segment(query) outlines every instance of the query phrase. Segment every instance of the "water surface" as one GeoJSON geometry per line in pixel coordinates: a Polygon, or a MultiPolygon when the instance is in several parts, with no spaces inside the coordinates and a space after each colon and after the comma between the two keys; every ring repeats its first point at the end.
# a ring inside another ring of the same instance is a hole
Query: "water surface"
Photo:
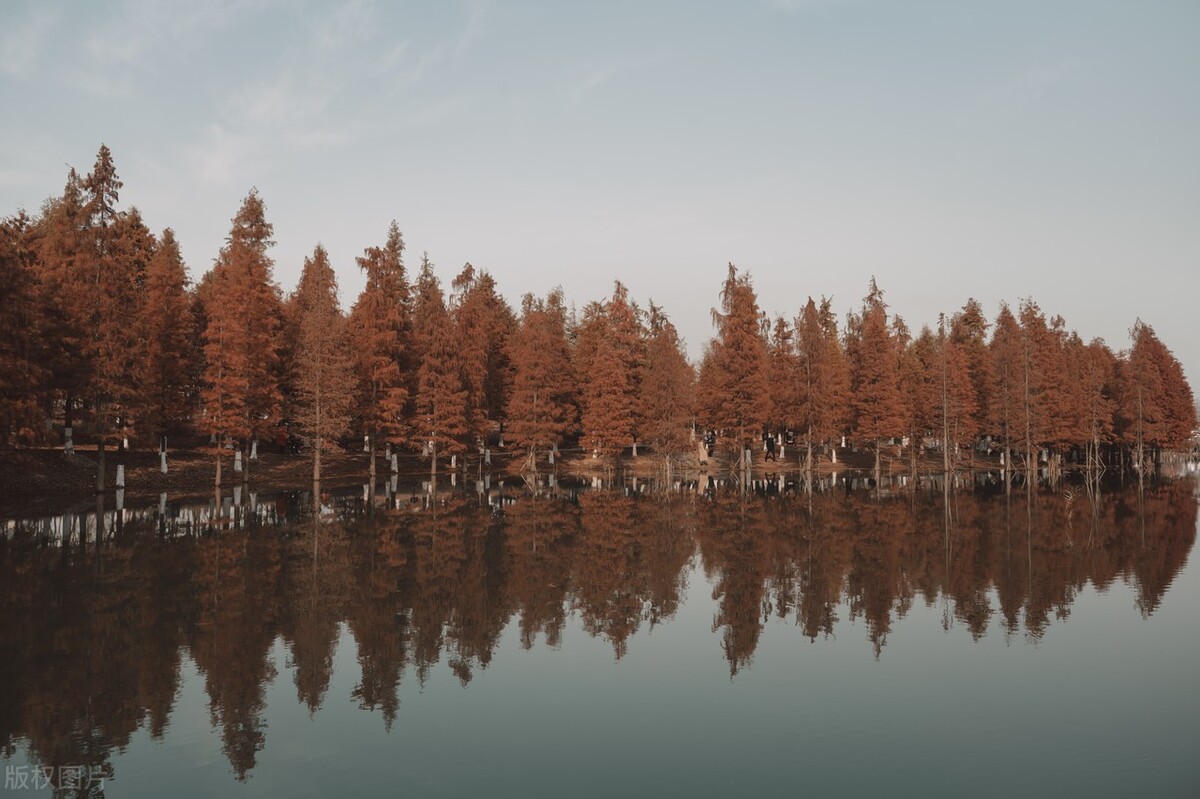
{"type": "Polygon", "coordinates": [[[0,521],[0,734],[8,793],[49,796],[41,766],[67,796],[290,796],[365,795],[442,796],[729,796],[1194,795],[1199,786],[1200,696],[1193,677],[1200,663],[1200,580],[1188,560],[1198,530],[1195,483],[1183,480],[1091,500],[1078,489],[1012,495],[960,492],[945,506],[940,493],[824,492],[803,496],[588,491],[512,501],[465,493],[369,515],[354,498],[327,497],[323,518],[301,515],[307,496],[278,495],[105,512],[105,539],[97,544],[94,508],[54,519],[0,521]],[[95,778],[79,790],[61,788],[73,765],[95,778]]]}

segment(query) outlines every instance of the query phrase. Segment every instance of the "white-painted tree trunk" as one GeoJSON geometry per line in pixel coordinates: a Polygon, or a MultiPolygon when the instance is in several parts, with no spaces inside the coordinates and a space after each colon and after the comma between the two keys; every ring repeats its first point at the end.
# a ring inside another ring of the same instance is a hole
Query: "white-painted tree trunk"
{"type": "Polygon", "coordinates": [[[258,460],[257,439],[252,440],[250,455],[249,456],[250,460],[258,460]]]}
{"type": "Polygon", "coordinates": [[[236,450],[234,457],[234,471],[240,473],[243,471],[243,467],[242,454],[240,450],[236,450]]]}
{"type": "Polygon", "coordinates": [[[163,451],[160,454],[160,472],[164,475],[168,474],[167,452],[163,451]]]}
{"type": "Polygon", "coordinates": [[[116,474],[116,487],[120,489],[125,487],[125,472],[123,464],[118,464],[116,474]]]}

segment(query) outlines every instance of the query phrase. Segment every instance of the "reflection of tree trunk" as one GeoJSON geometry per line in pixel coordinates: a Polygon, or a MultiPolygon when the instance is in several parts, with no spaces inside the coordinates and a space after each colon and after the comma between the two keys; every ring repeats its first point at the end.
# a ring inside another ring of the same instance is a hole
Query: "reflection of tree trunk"
{"type": "Polygon", "coordinates": [[[877,489],[881,484],[881,440],[877,438],[874,443],[874,475],[877,489]]]}
{"type": "Polygon", "coordinates": [[[321,450],[320,441],[318,440],[315,444],[314,448],[313,471],[313,479],[314,483],[318,483],[320,480],[321,462],[321,450]]]}
{"type": "MultiPolygon", "coordinates": [[[[96,479],[96,493],[103,493],[105,490],[105,439],[102,431],[98,437],[98,449],[96,479]]],[[[97,403],[97,416],[99,416],[99,406],[97,403]]]]}
{"type": "MultiPolygon", "coordinates": [[[[104,516],[105,512],[104,497],[103,493],[98,492],[96,496],[96,545],[99,549],[105,535],[105,520],[104,516]]],[[[85,531],[81,529],[81,543],[85,543],[86,535],[85,531]]]]}

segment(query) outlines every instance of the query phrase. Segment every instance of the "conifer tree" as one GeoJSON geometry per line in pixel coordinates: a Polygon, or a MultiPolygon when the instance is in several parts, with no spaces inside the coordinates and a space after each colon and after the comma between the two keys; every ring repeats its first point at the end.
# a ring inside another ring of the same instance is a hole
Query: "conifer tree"
{"type": "Polygon", "coordinates": [[[306,259],[294,299],[298,329],[298,339],[293,367],[298,409],[297,422],[306,435],[313,452],[313,481],[320,482],[321,452],[334,447],[337,439],[347,431],[355,384],[344,319],[338,303],[336,278],[324,248],[318,244],[312,256],[306,259]]]}
{"type": "Polygon", "coordinates": [[[366,283],[350,314],[348,327],[358,381],[355,415],[368,442],[370,470],[373,485],[378,442],[383,441],[395,445],[408,440],[405,411],[408,400],[409,371],[414,371],[410,356],[410,291],[403,262],[404,243],[397,224],[392,221],[384,247],[368,247],[356,262],[366,273],[366,283]]]}
{"type": "Polygon", "coordinates": [[[468,392],[463,376],[464,366],[453,321],[447,309],[440,285],[426,255],[418,278],[414,310],[414,338],[418,343],[420,355],[417,390],[412,428],[415,441],[428,448],[431,461],[431,485],[435,485],[438,454],[453,455],[464,451],[464,440],[470,429],[468,421],[468,392]]]}
{"type": "Polygon", "coordinates": [[[84,262],[88,254],[82,180],[74,169],[70,169],[61,195],[46,202],[31,233],[32,246],[36,255],[35,270],[43,292],[42,309],[43,335],[54,345],[48,347],[45,365],[48,372],[48,387],[63,408],[64,446],[71,442],[77,412],[83,399],[93,365],[87,351],[91,287],[84,262]]]}
{"type": "Polygon", "coordinates": [[[731,262],[721,293],[721,308],[712,312],[718,335],[710,345],[707,363],[701,364],[705,389],[701,397],[703,418],[711,428],[716,430],[721,440],[731,445],[740,454],[760,432],[767,421],[770,409],[767,347],[760,333],[758,302],[748,274],[739,275],[735,266],[731,262]]]}
{"type": "Polygon", "coordinates": [[[163,231],[147,268],[145,309],[142,320],[145,349],[144,379],[141,390],[145,432],[152,432],[162,439],[179,434],[188,429],[195,396],[194,378],[198,356],[196,349],[197,338],[188,290],[188,277],[173,230],[168,228],[163,231]]]}
{"type": "Polygon", "coordinates": [[[874,472],[877,485],[881,476],[881,447],[884,440],[902,435],[904,426],[903,409],[898,380],[898,351],[894,335],[889,331],[887,307],[883,300],[883,294],[872,277],[868,294],[864,299],[862,310],[855,324],[856,361],[852,363],[852,381],[857,434],[860,440],[872,446],[875,458],[874,472]]]}
{"type": "Polygon", "coordinates": [[[1194,395],[1183,374],[1182,368],[1171,352],[1158,338],[1152,328],[1139,319],[1131,331],[1133,344],[1128,357],[1123,394],[1123,414],[1128,421],[1126,439],[1132,448],[1141,484],[1145,471],[1157,462],[1161,449],[1186,448],[1197,425],[1194,395]]]}
{"type": "Polygon", "coordinates": [[[606,454],[616,454],[627,445],[632,445],[636,456],[637,439],[642,410],[639,402],[640,388],[645,368],[645,337],[640,310],[629,300],[627,288],[617,280],[612,297],[603,302],[590,303],[584,310],[582,321],[576,326],[573,359],[579,383],[577,390],[582,408],[582,430],[589,447],[600,440],[606,442],[601,450],[606,454]],[[623,395],[618,398],[611,395],[618,384],[623,395]],[[589,412],[589,405],[603,406],[603,411],[589,412]],[[606,349],[611,350],[611,358],[601,351],[606,349]],[[606,427],[598,428],[592,426],[602,422],[606,427]]]}
{"type": "Polygon", "coordinates": [[[268,431],[278,421],[282,398],[280,386],[282,367],[279,356],[282,303],[273,275],[273,263],[268,255],[273,227],[265,218],[265,207],[256,190],[251,190],[232,221],[231,232],[215,264],[205,309],[208,318],[205,333],[205,387],[201,395],[204,406],[204,429],[215,437],[218,446],[216,480],[220,486],[221,469],[220,448],[237,439],[246,445],[268,431]]]}
{"type": "Polygon", "coordinates": [[[582,432],[581,445],[595,454],[605,456],[617,456],[627,443],[631,443],[633,436],[633,411],[629,397],[630,374],[612,337],[601,335],[596,342],[596,347],[589,368],[590,376],[581,395],[581,424],[582,432]]]}
{"type": "Polygon", "coordinates": [[[795,425],[804,443],[804,463],[806,472],[814,466],[813,449],[815,445],[830,445],[843,428],[847,420],[844,409],[849,399],[848,372],[835,321],[828,299],[822,298],[820,309],[810,296],[796,321],[797,379],[795,425]]]}
{"type": "Polygon", "coordinates": [[[469,437],[480,442],[485,441],[501,417],[511,381],[511,371],[507,353],[508,340],[515,327],[515,318],[510,307],[498,293],[494,279],[487,271],[478,271],[468,262],[452,284],[451,312],[458,338],[468,396],[469,437]]]}
{"type": "Polygon", "coordinates": [[[692,419],[693,393],[695,374],[686,357],[683,345],[675,328],[661,308],[651,302],[648,311],[648,331],[646,364],[641,385],[642,429],[644,439],[663,457],[669,475],[671,454],[686,451],[691,440],[690,426],[692,419]]]}
{"type": "Polygon", "coordinates": [[[1001,305],[989,345],[989,356],[991,363],[987,406],[988,412],[988,428],[1003,443],[1002,462],[1006,470],[1010,469],[1013,445],[1022,440],[1024,358],[1019,324],[1007,305],[1001,305]]]}
{"type": "Polygon", "coordinates": [[[797,349],[795,326],[778,315],[771,326],[769,347],[771,412],[767,424],[774,431],[799,428],[803,386],[800,376],[800,362],[797,349]]]}
{"type": "Polygon", "coordinates": [[[1064,436],[1064,430],[1069,429],[1069,407],[1065,389],[1065,364],[1062,356],[1059,333],[1062,326],[1059,318],[1049,323],[1037,303],[1028,298],[1022,301],[1019,317],[1020,321],[1022,369],[1022,404],[1026,466],[1027,470],[1035,470],[1038,462],[1037,451],[1041,446],[1059,447],[1064,436]]]}
{"type": "Polygon", "coordinates": [[[987,330],[989,326],[983,314],[981,305],[971,297],[959,312],[954,315],[951,321],[950,341],[962,356],[974,394],[975,411],[972,415],[973,428],[976,434],[981,434],[989,428],[990,413],[987,405],[991,384],[991,360],[987,342],[987,330]]]}
{"type": "Polygon", "coordinates": [[[923,449],[924,440],[935,426],[935,413],[940,401],[940,376],[938,346],[930,328],[925,326],[916,338],[903,347],[898,372],[898,376],[904,408],[905,434],[910,440],[909,454],[912,474],[916,477],[918,458],[923,449]]]}
{"type": "Polygon", "coordinates": [[[577,413],[570,351],[566,336],[566,311],[560,289],[555,289],[543,300],[528,294],[523,298],[520,325],[510,341],[509,357],[514,369],[512,389],[506,414],[508,432],[515,443],[529,451],[531,463],[536,464],[537,454],[558,444],[576,428],[577,413]]]}
{"type": "Polygon", "coordinates": [[[144,299],[145,268],[154,246],[153,236],[142,222],[136,208],[121,214],[115,209],[122,183],[117,175],[110,151],[102,144],[94,167],[82,183],[86,244],[80,264],[85,268],[84,278],[92,284],[88,295],[85,350],[92,365],[86,390],[93,413],[93,425],[98,448],[96,486],[98,493],[105,489],[105,443],[110,436],[127,436],[133,432],[132,414],[136,401],[135,388],[140,382],[141,353],[137,337],[144,299]]]}
{"type": "Polygon", "coordinates": [[[0,447],[11,446],[19,442],[34,443],[37,429],[43,420],[43,410],[39,399],[49,375],[43,365],[42,296],[35,269],[36,256],[31,245],[31,220],[21,211],[16,216],[0,221],[0,447]]]}
{"type": "Polygon", "coordinates": [[[944,317],[940,316],[937,340],[937,348],[939,359],[939,372],[936,377],[938,394],[935,406],[938,410],[937,417],[942,442],[944,471],[950,471],[957,462],[959,445],[963,441],[972,442],[977,433],[978,405],[973,378],[967,356],[962,345],[956,343],[944,317]]]}

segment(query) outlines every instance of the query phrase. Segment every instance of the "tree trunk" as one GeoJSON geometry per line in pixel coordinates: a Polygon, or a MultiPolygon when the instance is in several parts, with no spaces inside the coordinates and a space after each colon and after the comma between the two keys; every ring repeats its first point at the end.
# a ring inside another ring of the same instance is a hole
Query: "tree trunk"
{"type": "Polygon", "coordinates": [[[96,472],[96,493],[103,493],[105,490],[105,443],[104,436],[101,434],[98,439],[97,471],[96,472]]]}
{"type": "Polygon", "coordinates": [[[375,436],[373,433],[369,435],[369,476],[372,494],[374,492],[376,480],[376,445],[375,436]]]}

